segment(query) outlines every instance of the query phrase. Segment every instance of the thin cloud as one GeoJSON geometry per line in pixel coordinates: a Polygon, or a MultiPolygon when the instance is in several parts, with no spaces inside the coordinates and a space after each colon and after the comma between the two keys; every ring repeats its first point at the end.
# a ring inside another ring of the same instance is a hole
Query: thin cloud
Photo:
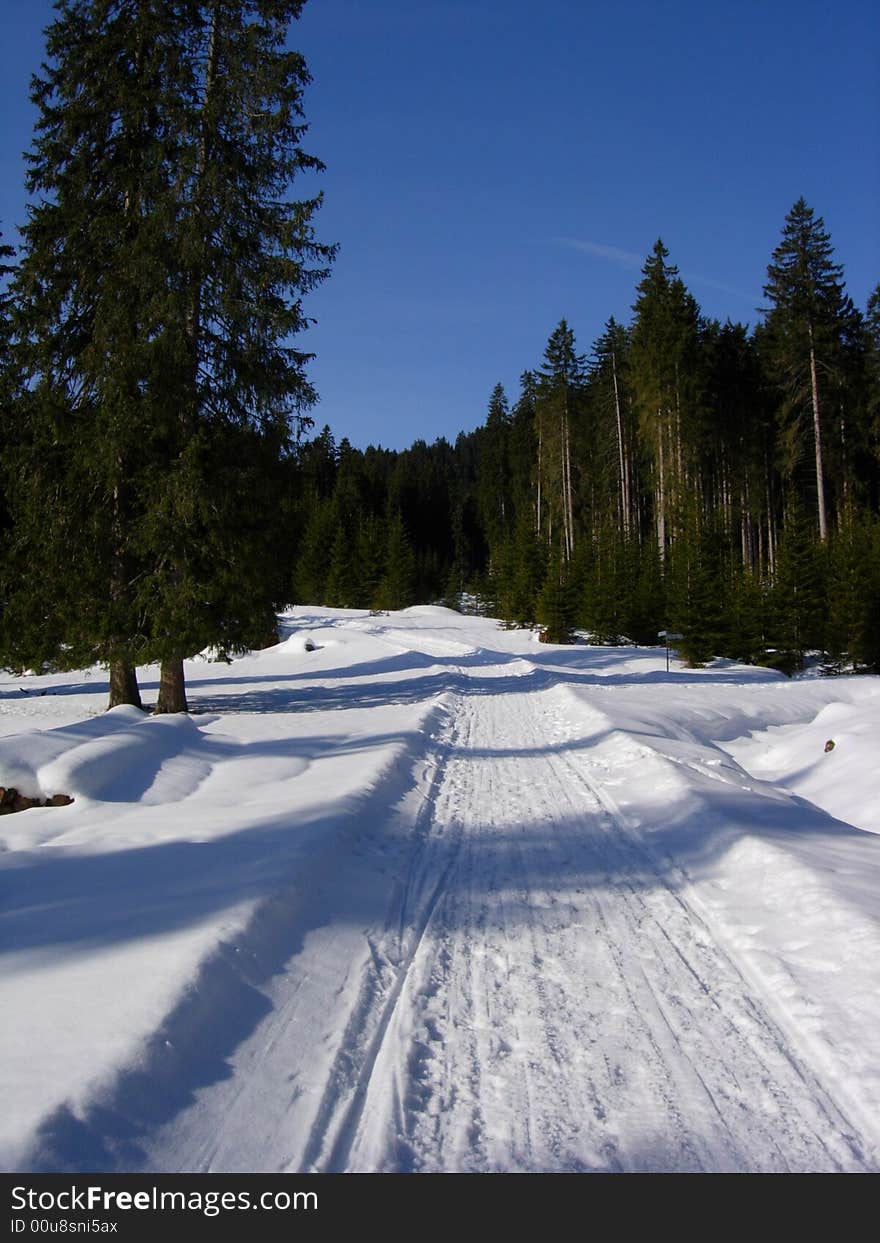
{"type": "Polygon", "coordinates": [[[644,261],[644,256],[617,247],[586,240],[567,238],[558,238],[558,243],[586,253],[592,254],[627,268],[641,268],[644,261]]]}
{"type": "Polygon", "coordinates": [[[723,292],[750,302],[754,301],[755,295],[704,276],[698,273],[688,272],[681,272],[682,279],[686,282],[701,285],[723,292]]]}
{"type": "MultiPolygon", "coordinates": [[[[625,268],[641,270],[644,264],[646,256],[617,247],[588,240],[568,238],[557,238],[557,242],[572,249],[601,258],[625,268]]],[[[752,302],[754,295],[696,272],[681,270],[680,274],[685,283],[700,285],[752,302]]]]}

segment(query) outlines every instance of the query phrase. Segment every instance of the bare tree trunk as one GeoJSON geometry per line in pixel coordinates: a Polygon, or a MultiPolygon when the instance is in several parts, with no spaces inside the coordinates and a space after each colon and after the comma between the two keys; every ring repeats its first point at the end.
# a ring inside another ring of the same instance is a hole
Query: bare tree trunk
{"type": "Polygon", "coordinates": [[[658,441],[658,467],[657,508],[656,519],[658,550],[661,563],[665,562],[666,542],[666,515],[665,476],[664,447],[662,415],[658,410],[658,419],[660,423],[658,441]]]}
{"type": "Polygon", "coordinates": [[[628,473],[626,465],[626,458],[616,365],[616,357],[613,351],[611,356],[618,448],[619,474],[622,526],[624,536],[628,538],[630,521],[630,506],[628,480],[628,473]]]}
{"type": "Polygon", "coordinates": [[[753,571],[755,560],[754,537],[754,526],[750,506],[749,496],[748,477],[745,482],[740,494],[741,546],[743,567],[753,571]]]}
{"type": "Polygon", "coordinates": [[[565,560],[569,560],[572,556],[574,543],[572,486],[571,481],[571,463],[568,403],[566,398],[562,428],[562,471],[564,530],[565,560]]]}
{"type": "Polygon", "coordinates": [[[537,453],[536,508],[535,527],[536,535],[540,536],[542,525],[542,485],[543,455],[543,420],[539,409],[537,413],[538,433],[537,453]]]}
{"type": "Polygon", "coordinates": [[[183,662],[182,658],[171,658],[161,663],[159,695],[155,709],[156,714],[188,712],[188,705],[186,695],[183,662]]]}
{"type": "Polygon", "coordinates": [[[135,668],[121,660],[115,660],[110,663],[109,670],[109,696],[108,709],[125,704],[134,706],[140,709],[142,705],[135,668]]]}
{"type": "Polygon", "coordinates": [[[846,424],[843,403],[841,400],[839,418],[841,453],[841,500],[838,506],[838,528],[843,529],[845,515],[849,512],[851,499],[850,494],[847,438],[846,433],[846,424]]]}
{"type": "Polygon", "coordinates": [[[810,365],[813,423],[815,450],[815,461],[820,541],[824,543],[827,539],[827,521],[822,458],[822,445],[820,421],[817,373],[812,323],[809,327],[810,351],[810,365]]]}

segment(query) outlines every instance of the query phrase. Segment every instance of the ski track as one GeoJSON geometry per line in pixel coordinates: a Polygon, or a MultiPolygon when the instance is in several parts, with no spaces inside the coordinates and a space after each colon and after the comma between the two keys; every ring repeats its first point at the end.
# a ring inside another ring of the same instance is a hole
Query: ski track
{"type": "Polygon", "coordinates": [[[385,1047],[371,1056],[362,1125],[341,1162],[338,1150],[332,1168],[444,1170],[760,1170],[864,1168],[858,1133],[795,1054],[743,975],[650,852],[630,832],[580,752],[553,751],[569,734],[550,690],[533,695],[476,696],[462,700],[460,725],[435,803],[436,833],[453,841],[442,898],[434,902],[394,1003],[398,1014],[382,1027],[385,1047]],[[492,808],[490,822],[474,821],[469,808],[492,808]],[[492,758],[491,750],[521,753],[492,758]]]}
{"type": "Polygon", "coordinates": [[[397,817],[411,822],[383,920],[339,937],[337,974],[317,983],[291,960],[270,1014],[236,1059],[230,1081],[201,1095],[190,1126],[177,1124],[147,1147],[150,1168],[352,1171],[853,1171],[872,1167],[871,1148],[825,1087],[795,1029],[782,1030],[779,1008],[713,931],[704,907],[689,896],[686,879],[631,829],[607,788],[613,774],[591,762],[589,748],[572,745],[590,721],[587,707],[578,720],[553,686],[518,692],[506,666],[481,667],[478,684],[459,671],[458,690],[449,695],[449,724],[425,762],[420,796],[404,798],[397,817]],[[323,1028],[306,1029],[297,1000],[310,990],[326,998],[323,1028]],[[253,1135],[252,1119],[265,1116],[265,1135],[253,1135]]]}

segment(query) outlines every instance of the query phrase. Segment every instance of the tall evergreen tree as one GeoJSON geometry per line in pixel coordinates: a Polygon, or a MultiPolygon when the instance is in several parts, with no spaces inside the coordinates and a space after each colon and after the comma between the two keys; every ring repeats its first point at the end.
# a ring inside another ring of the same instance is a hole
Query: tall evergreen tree
{"type": "MultiPolygon", "coordinates": [[[[169,398],[180,413],[175,429],[178,445],[185,448],[197,432],[222,441],[227,427],[246,428],[265,444],[287,447],[291,425],[315,398],[304,371],[308,356],[288,343],[307,326],[301,297],[326,276],[333,249],[316,243],[310,222],[319,200],[289,201],[284,197],[290,184],[303,173],[322,168],[320,161],[304,152],[303,92],[310,79],[303,57],[285,47],[290,25],[302,13],[302,0],[219,0],[194,6],[184,48],[190,88],[186,124],[186,158],[178,162],[186,177],[185,209],[181,214],[174,268],[180,284],[172,303],[169,343],[179,364],[169,398]]],[[[204,522],[189,530],[174,521],[158,533],[153,571],[144,584],[145,592],[160,593],[170,606],[158,627],[164,661],[158,711],[184,708],[182,662],[217,625],[213,609],[193,610],[193,595],[214,596],[210,573],[193,576],[190,593],[178,589],[192,567],[191,551],[203,537],[204,522]]],[[[234,509],[216,506],[216,528],[228,537],[229,553],[240,570],[243,589],[227,611],[228,642],[244,647],[277,605],[270,581],[247,572],[259,558],[237,535],[234,509]]],[[[157,477],[157,495],[174,513],[179,496],[189,493],[190,480],[172,470],[157,477]]],[[[267,487],[265,513],[268,541],[277,500],[267,487]]],[[[196,483],[203,490],[223,488],[223,480],[203,473],[196,483]]],[[[227,474],[238,469],[235,453],[228,458],[227,474]]]]}
{"type": "Polygon", "coordinates": [[[628,377],[629,333],[612,317],[607,322],[603,333],[594,345],[591,379],[598,417],[592,446],[591,459],[594,473],[601,460],[602,449],[607,463],[614,463],[610,473],[615,482],[617,522],[626,539],[636,526],[635,500],[637,487],[635,453],[636,438],[633,423],[633,409],[628,377]]]}
{"type": "Polygon", "coordinates": [[[388,523],[384,574],[379,585],[377,603],[380,608],[394,610],[405,608],[415,602],[415,585],[416,567],[412,547],[400,513],[396,512],[390,516],[388,523]]]}
{"type": "Polygon", "coordinates": [[[788,501],[779,549],[777,572],[770,601],[769,631],[773,646],[778,650],[775,662],[788,673],[801,667],[806,653],[811,649],[819,650],[824,647],[827,617],[827,564],[824,547],[815,539],[814,528],[795,493],[788,501]]]}
{"type": "Polygon", "coordinates": [[[542,627],[542,637],[544,641],[555,644],[571,643],[576,616],[576,596],[571,575],[571,563],[565,560],[559,543],[554,543],[550,550],[544,582],[536,602],[536,616],[542,627]]]}
{"type": "MultiPolygon", "coordinates": [[[[880,283],[873,290],[868,299],[865,320],[867,348],[867,363],[866,367],[869,434],[875,457],[875,464],[880,462],[880,283]]],[[[877,498],[876,492],[873,498],[876,504],[877,498]]]]}
{"type": "Polygon", "coordinates": [[[844,289],[842,267],[834,262],[830,236],[820,219],[801,197],[787,214],[781,241],[771,256],[764,293],[771,304],[766,316],[767,337],[771,356],[785,395],[781,416],[785,469],[793,476],[802,458],[802,445],[811,445],[815,503],[820,541],[827,541],[829,528],[827,488],[828,448],[833,410],[832,391],[842,385],[845,357],[844,338],[852,333],[854,308],[844,289]]]}
{"type": "Polygon", "coordinates": [[[679,277],[677,268],[667,263],[669,252],[659,238],[645,264],[636,302],[630,354],[630,373],[638,416],[639,432],[651,465],[655,535],[661,563],[666,558],[667,548],[674,537],[678,510],[693,485],[689,449],[693,442],[693,428],[698,408],[699,308],[679,277]]]}
{"type": "Polygon", "coordinates": [[[148,237],[158,202],[170,187],[164,147],[183,119],[179,111],[159,130],[157,109],[164,82],[171,92],[182,84],[170,49],[179,33],[176,11],[161,16],[154,5],[109,6],[66,0],[47,32],[47,61],[30,92],[38,114],[34,144],[29,156],[28,190],[37,197],[23,231],[24,252],[16,281],[16,356],[28,389],[15,424],[14,469],[21,482],[14,505],[17,587],[8,602],[8,626],[27,661],[53,657],[80,663],[103,660],[110,666],[111,702],[140,703],[133,666],[144,653],[145,628],[129,589],[145,566],[135,545],[141,490],[140,468],[153,435],[144,389],[153,363],[155,332],[148,309],[164,296],[164,269],[148,237]],[[176,28],[171,38],[158,35],[163,21],[176,28]]]}
{"type": "Polygon", "coordinates": [[[302,95],[309,78],[302,56],[285,48],[288,29],[303,7],[293,0],[105,4],[92,0],[62,0],[48,35],[49,62],[32,92],[39,114],[28,188],[40,197],[31,212],[20,279],[21,350],[32,389],[23,448],[33,468],[19,526],[32,547],[42,544],[43,563],[66,602],[64,627],[111,667],[111,703],[127,696],[113,684],[128,679],[137,659],[162,660],[159,711],[186,709],[182,659],[210,643],[239,650],[264,633],[282,591],[271,553],[282,458],[313,395],[304,370],[308,357],[289,343],[306,325],[301,299],[326,273],[333,250],[314,241],[310,222],[319,200],[289,201],[284,195],[295,176],[322,166],[303,151],[302,95]],[[49,502],[55,509],[49,540],[38,516],[49,502]]]}
{"type": "Polygon", "coordinates": [[[487,417],[480,439],[480,454],[478,492],[481,519],[489,547],[493,548],[510,535],[512,530],[512,503],[510,493],[509,436],[511,422],[508,403],[503,387],[499,382],[494,388],[490,398],[487,417]]]}
{"type": "Polygon", "coordinates": [[[584,357],[576,352],[574,332],[563,318],[551,335],[544,352],[544,365],[537,374],[536,407],[536,429],[538,446],[537,491],[538,527],[550,541],[557,530],[561,536],[561,554],[564,560],[570,560],[575,547],[575,533],[573,461],[573,439],[574,429],[583,406],[583,396],[586,377],[584,357]]]}

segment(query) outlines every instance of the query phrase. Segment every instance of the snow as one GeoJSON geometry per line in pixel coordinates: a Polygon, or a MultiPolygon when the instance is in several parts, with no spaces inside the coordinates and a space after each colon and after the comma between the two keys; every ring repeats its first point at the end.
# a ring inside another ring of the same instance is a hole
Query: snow
{"type": "MultiPolygon", "coordinates": [[[[231,662],[187,664],[192,716],[155,718],[124,707],[108,712],[102,672],[0,678],[0,783],[34,797],[71,794],[75,802],[0,818],[2,977],[0,1164],[6,1170],[202,1171],[873,1170],[880,1168],[880,830],[876,741],[880,727],[880,678],[794,679],[725,661],[692,672],[656,648],[551,647],[487,619],[424,606],[386,615],[298,606],[281,618],[281,643],[231,662]]],[[[138,671],[147,702],[156,694],[157,669],[138,671]]]]}

